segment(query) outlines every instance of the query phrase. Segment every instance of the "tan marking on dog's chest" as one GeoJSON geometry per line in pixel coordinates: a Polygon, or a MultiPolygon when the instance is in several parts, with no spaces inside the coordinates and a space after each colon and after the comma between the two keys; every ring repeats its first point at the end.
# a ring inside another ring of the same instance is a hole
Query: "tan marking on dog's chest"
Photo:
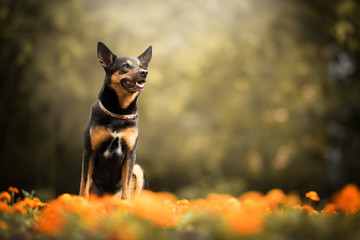
{"type": "Polygon", "coordinates": [[[124,74],[120,75],[119,72],[115,72],[111,77],[111,82],[110,86],[114,89],[117,95],[120,106],[124,109],[128,107],[135,99],[139,94],[139,92],[131,93],[130,93],[125,89],[123,87],[120,82],[121,82],[122,79],[126,78],[130,79],[133,77],[132,76],[131,72],[124,74]]]}
{"type": "Polygon", "coordinates": [[[97,150],[101,145],[101,144],[109,138],[114,137],[112,138],[118,137],[125,141],[130,151],[131,150],[133,149],[137,139],[138,135],[138,128],[136,127],[131,127],[112,132],[111,130],[103,126],[96,126],[98,127],[91,128],[90,131],[90,136],[91,146],[92,150],[97,150]]]}
{"type": "Polygon", "coordinates": [[[138,128],[136,127],[131,127],[119,131],[116,133],[120,133],[122,137],[122,138],[126,143],[130,151],[131,150],[133,149],[137,139],[138,135],[138,128]]]}
{"type": "Polygon", "coordinates": [[[97,150],[104,141],[112,136],[112,135],[111,131],[103,126],[96,126],[98,127],[90,128],[90,135],[91,149],[93,150],[97,150]]]}

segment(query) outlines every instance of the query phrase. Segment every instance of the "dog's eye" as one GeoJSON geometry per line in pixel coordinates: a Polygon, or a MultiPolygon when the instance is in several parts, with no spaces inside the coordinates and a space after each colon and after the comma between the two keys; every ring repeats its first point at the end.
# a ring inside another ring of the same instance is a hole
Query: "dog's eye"
{"type": "Polygon", "coordinates": [[[141,66],[139,67],[144,69],[144,67],[141,63],[140,65],[141,66]]]}
{"type": "Polygon", "coordinates": [[[123,66],[124,69],[130,69],[132,67],[127,63],[126,62],[123,66]]]}

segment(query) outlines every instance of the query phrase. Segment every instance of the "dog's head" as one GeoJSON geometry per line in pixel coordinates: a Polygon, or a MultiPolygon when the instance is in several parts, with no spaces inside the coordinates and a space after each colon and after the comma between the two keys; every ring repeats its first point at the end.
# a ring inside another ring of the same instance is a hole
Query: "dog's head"
{"type": "Polygon", "coordinates": [[[147,79],[148,71],[147,71],[152,55],[152,46],[149,46],[140,56],[136,57],[119,57],[114,54],[101,42],[99,41],[97,51],[99,60],[101,65],[104,69],[106,73],[105,83],[116,91],[116,92],[124,90],[131,94],[139,92],[143,90],[147,79]]]}

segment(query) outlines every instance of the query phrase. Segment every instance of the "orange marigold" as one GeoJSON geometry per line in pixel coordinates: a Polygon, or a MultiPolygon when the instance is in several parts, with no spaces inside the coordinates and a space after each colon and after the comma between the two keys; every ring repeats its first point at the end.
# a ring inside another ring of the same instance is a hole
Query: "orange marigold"
{"type": "Polygon", "coordinates": [[[48,207],[45,210],[40,216],[37,222],[37,230],[41,233],[50,236],[56,236],[60,234],[63,229],[68,213],[64,211],[63,207],[59,205],[55,204],[49,203],[48,207]]]}
{"type": "Polygon", "coordinates": [[[269,204],[268,197],[263,195],[262,193],[254,191],[250,191],[243,194],[239,197],[240,204],[245,206],[250,204],[251,205],[256,205],[259,211],[265,213],[263,214],[268,213],[270,212],[270,208],[269,204]]]}
{"type": "Polygon", "coordinates": [[[176,203],[178,207],[186,209],[188,209],[190,205],[190,202],[186,199],[181,199],[183,200],[178,200],[176,203]]]}
{"type": "Polygon", "coordinates": [[[318,195],[315,191],[311,191],[307,193],[306,192],[306,197],[312,200],[313,201],[320,201],[320,197],[318,195]]]}
{"type": "Polygon", "coordinates": [[[270,208],[272,209],[276,208],[279,204],[282,204],[286,202],[286,196],[282,190],[280,189],[272,189],[266,194],[265,198],[268,203],[270,208]]]}
{"type": "Polygon", "coordinates": [[[32,200],[35,205],[36,208],[43,207],[45,207],[45,204],[38,199],[40,198],[33,198],[32,200]]]}
{"type": "Polygon", "coordinates": [[[319,214],[319,212],[315,210],[314,209],[312,206],[308,205],[304,205],[300,207],[300,210],[302,210],[309,214],[310,215],[315,214],[319,214]]]}
{"type": "Polygon", "coordinates": [[[0,202],[0,212],[4,212],[7,213],[11,210],[10,209],[7,203],[3,202],[0,202]]]}
{"type": "Polygon", "coordinates": [[[15,203],[12,208],[12,212],[15,213],[25,214],[26,212],[25,208],[24,207],[21,203],[15,203]]]}
{"type": "Polygon", "coordinates": [[[228,218],[228,224],[232,231],[239,235],[251,235],[259,233],[262,229],[263,228],[263,224],[262,217],[260,216],[240,216],[232,218],[228,218]]]}
{"type": "Polygon", "coordinates": [[[333,203],[328,203],[322,211],[322,214],[327,214],[336,215],[338,214],[336,210],[336,205],[333,203]]]}
{"type": "Polygon", "coordinates": [[[11,202],[11,196],[8,192],[4,191],[0,193],[0,201],[4,199],[9,203],[11,202]]]}
{"type": "Polygon", "coordinates": [[[348,184],[339,192],[334,195],[334,202],[337,208],[338,209],[348,214],[352,214],[356,213],[360,211],[360,192],[357,186],[353,184],[348,184]]]}
{"type": "Polygon", "coordinates": [[[19,190],[15,187],[11,187],[11,185],[8,189],[9,192],[19,193],[19,190]]]}
{"type": "Polygon", "coordinates": [[[35,208],[36,206],[36,205],[33,200],[29,198],[26,198],[20,202],[24,205],[23,206],[31,208],[35,208]]]}
{"type": "Polygon", "coordinates": [[[0,228],[1,228],[6,231],[8,229],[8,225],[5,221],[1,220],[0,221],[0,228]]]}
{"type": "Polygon", "coordinates": [[[227,200],[224,205],[224,213],[233,212],[237,212],[241,210],[241,205],[239,201],[235,198],[231,198],[227,200]]]}
{"type": "Polygon", "coordinates": [[[165,227],[174,225],[178,218],[178,215],[174,212],[174,207],[177,200],[175,196],[171,194],[167,193],[156,193],[148,191],[143,191],[138,199],[134,199],[134,211],[137,216],[147,219],[159,226],[165,227]]]}
{"type": "Polygon", "coordinates": [[[257,208],[256,204],[251,204],[251,200],[247,200],[237,211],[232,212],[228,212],[224,215],[228,225],[230,229],[239,235],[251,235],[259,233],[263,228],[263,220],[264,212],[263,212],[257,208]]]}
{"type": "Polygon", "coordinates": [[[224,211],[227,211],[228,207],[227,209],[226,202],[234,197],[230,196],[232,195],[222,194],[217,194],[213,193],[208,195],[206,200],[208,205],[208,211],[212,213],[219,214],[224,213],[224,211]]]}

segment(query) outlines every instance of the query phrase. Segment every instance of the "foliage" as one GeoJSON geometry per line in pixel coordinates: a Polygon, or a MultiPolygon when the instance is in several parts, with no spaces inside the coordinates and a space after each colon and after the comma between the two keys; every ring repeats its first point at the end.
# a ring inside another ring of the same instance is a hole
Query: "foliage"
{"type": "Polygon", "coordinates": [[[289,191],[294,188],[302,194],[312,188],[322,196],[327,196],[350,181],[360,184],[359,143],[359,61],[359,2],[352,0],[309,1],[249,0],[134,1],[120,0],[97,1],[93,0],[53,0],[12,1],[0,0],[0,166],[2,179],[0,187],[4,188],[11,183],[27,189],[35,189],[45,200],[63,192],[78,193],[80,178],[82,132],[87,121],[91,104],[95,102],[104,77],[96,55],[96,41],[104,41],[116,54],[136,56],[149,45],[153,45],[154,53],[146,89],[139,100],[140,132],[137,160],[144,168],[152,189],[156,191],[171,191],[182,197],[191,198],[203,197],[211,191],[238,195],[252,188],[264,192],[276,187],[289,191]]]}
{"type": "Polygon", "coordinates": [[[222,194],[209,194],[206,199],[180,200],[170,193],[156,193],[148,191],[144,191],[139,198],[135,198],[130,201],[119,200],[109,196],[99,197],[92,196],[87,200],[79,196],[64,194],[46,204],[35,198],[26,198],[15,203],[11,203],[14,199],[13,189],[8,188],[12,195],[5,191],[0,194],[0,239],[11,239],[16,238],[29,239],[196,239],[335,239],[340,236],[344,239],[354,239],[359,236],[360,191],[355,185],[349,184],[336,194],[330,203],[318,205],[310,199],[317,196],[316,192],[310,191],[308,199],[301,203],[298,195],[290,193],[286,195],[279,189],[274,189],[265,194],[258,192],[247,192],[236,198],[230,195],[222,194]]]}

